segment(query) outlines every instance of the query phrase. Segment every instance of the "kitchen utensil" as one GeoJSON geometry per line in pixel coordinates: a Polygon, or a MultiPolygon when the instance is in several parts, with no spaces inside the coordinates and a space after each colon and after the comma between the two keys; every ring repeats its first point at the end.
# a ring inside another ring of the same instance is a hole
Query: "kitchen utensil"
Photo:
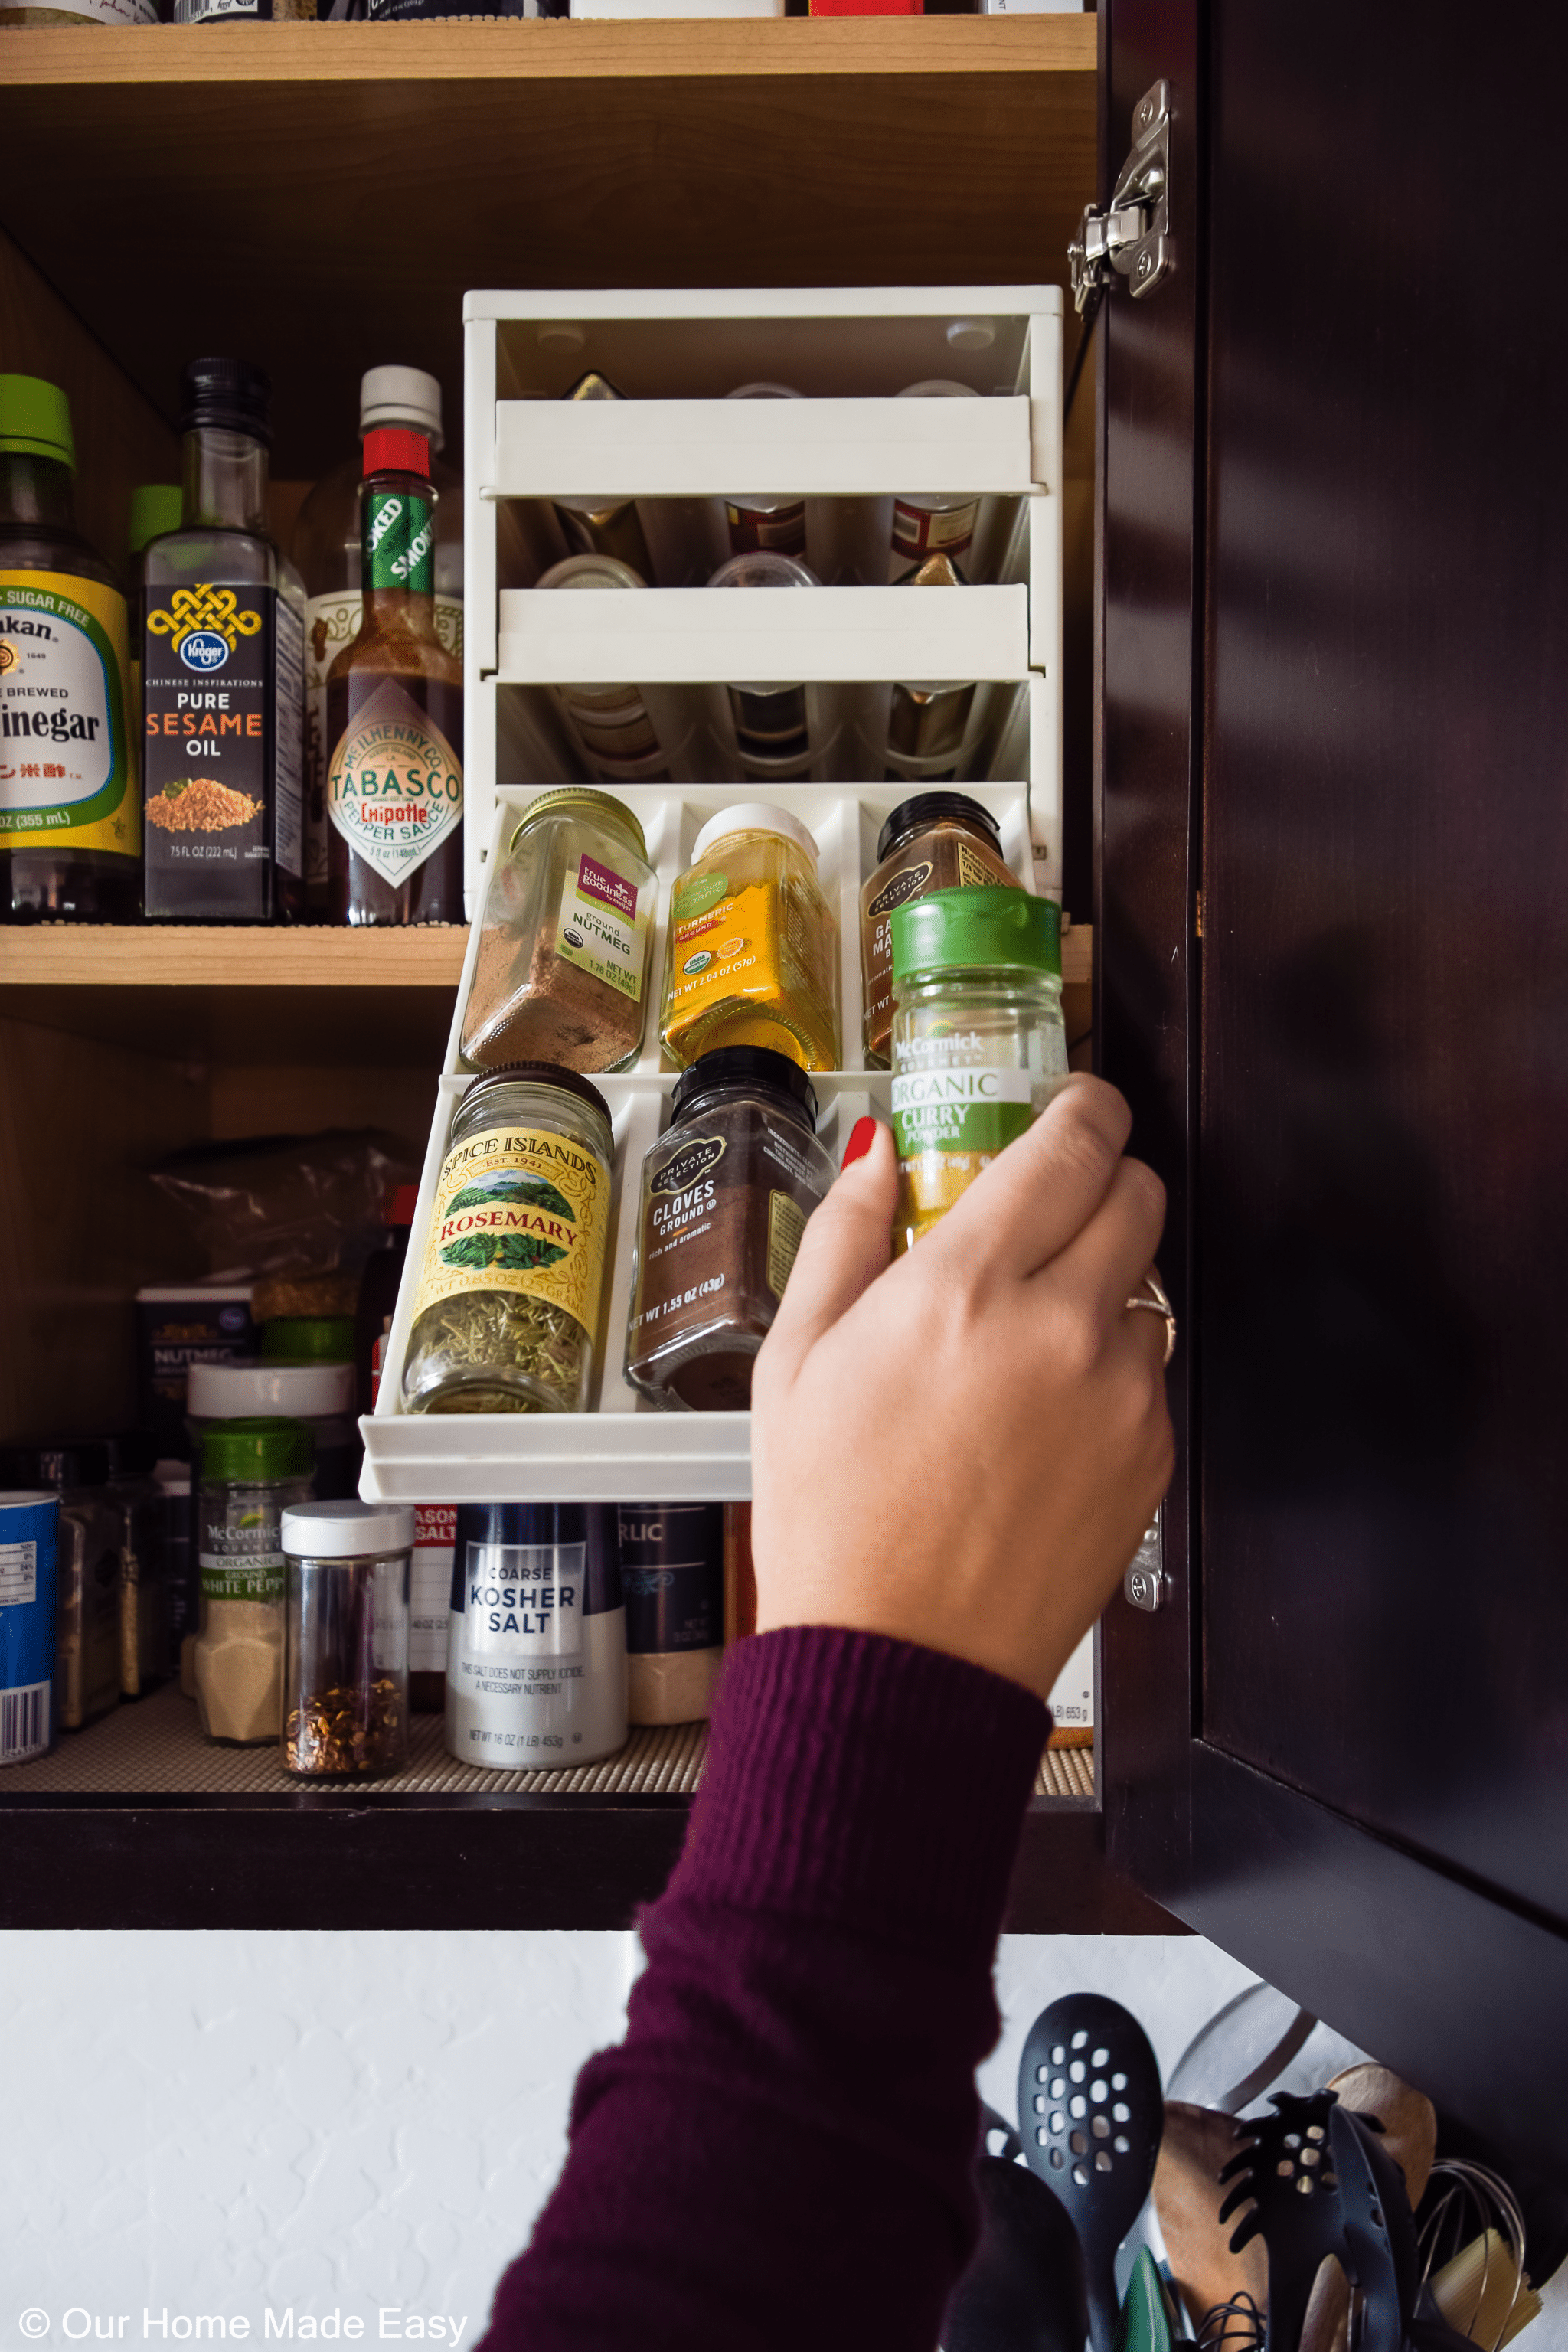
{"type": "MultiPolygon", "coordinates": [[[[974,2256],[951,2297],[941,2335],[942,2352],[1082,2352],[1088,2327],[1080,2252],[1073,2221],[1051,2189],[1021,2164],[983,2154],[975,2162],[974,2180],[981,2209],[981,2241],[974,2256]]],[[[987,2128],[1001,2126],[996,2117],[987,2128]]]]}
{"type": "Polygon", "coordinates": [[[1317,2021],[1311,2014],[1272,1987],[1261,1982],[1249,1986],[1214,2014],[1187,2045],[1166,2084],[1167,2097],[1237,2115],[1271,2084],[1310,2037],[1317,2021]]]}
{"type": "Polygon", "coordinates": [[[1130,2276],[1118,2326],[1115,2352],[1172,2352],[1173,2337],[1170,2310],[1155,2261],[1148,2246],[1141,2248],[1130,2276]]]}
{"type": "MultiPolygon", "coordinates": [[[[1328,2084],[1343,2107],[1377,2119],[1383,2128],[1383,2149],[1400,2166],[1412,2212],[1420,2205],[1431,2170],[1436,2148],[1436,2117],[1432,2103],[1384,2068],[1369,2063],[1349,2068],[1328,2084]]],[[[1344,2352],[1349,2341],[1350,2288],[1342,2270],[1331,2264],[1321,2271],[1310,2296],[1301,2338],[1301,2352],[1344,2352]]]]}
{"type": "Polygon", "coordinates": [[[1232,2116],[1168,2099],[1163,2107],[1163,2133],[1153,2179],[1154,2206],[1175,2288],[1194,2326],[1213,2310],[1246,2294],[1261,2311],[1268,2294],[1268,2259],[1262,2242],[1255,2241],[1237,2252],[1231,2252],[1229,2228],[1219,2221],[1221,2170],[1240,2147],[1247,2130],[1232,2116]]]}
{"type": "Polygon", "coordinates": [[[1034,2022],[1021,2054],[1018,2100],[1020,2132],[1030,2168],[1057,2193],[1074,2222],[1081,2250],[1093,2352],[1113,2352],[1119,2311],[1114,2277],[1115,2254],[1142,2209],[1154,2170],[1163,2124],[1159,2069],[1147,2038],[1131,2012],[1104,1996],[1080,1992],[1053,2002],[1034,2022]]]}
{"type": "Polygon", "coordinates": [[[1322,2262],[1334,2257],[1363,2298],[1361,2352],[1403,2352],[1405,2327],[1414,2311],[1417,2284],[1415,2228],[1401,2173],[1381,2146],[1381,2126],[1342,2105],[1336,2094],[1327,2089],[1304,2098],[1275,2094],[1273,2116],[1250,2123],[1251,2142],[1226,2164],[1221,2179],[1234,2183],[1219,2212],[1222,2222],[1251,2202],[1230,2242],[1236,2252],[1261,2233],[1268,2252],[1268,2352],[1298,2352],[1313,2284],[1322,2262]]]}

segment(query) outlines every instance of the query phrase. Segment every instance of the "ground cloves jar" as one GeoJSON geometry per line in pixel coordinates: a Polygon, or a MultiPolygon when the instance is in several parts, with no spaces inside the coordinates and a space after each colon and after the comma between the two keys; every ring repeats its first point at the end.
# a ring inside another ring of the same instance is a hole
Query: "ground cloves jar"
{"type": "Polygon", "coordinates": [[[893,1225],[893,1255],[901,1255],[941,1219],[1005,1146],[1027,1129],[1068,1076],[1068,1059],[1060,1002],[1059,910],[1054,901],[1023,891],[980,887],[938,892],[899,908],[892,916],[892,1121],[898,1161],[898,1195],[893,1225]]]}
{"type": "Polygon", "coordinates": [[[415,1514],[410,1507],[342,1500],[285,1509],[280,1522],[286,1590],[281,1760],[289,1772],[318,1779],[368,1778],[400,1769],[408,1760],[410,1578],[415,1514]]]}
{"type": "Polygon", "coordinates": [[[526,1063],[487,1074],[471,1083],[456,1111],[426,1237],[403,1379],[403,1406],[410,1412],[520,1412],[586,1409],[595,1359],[609,1222],[614,1150],[608,1107],[586,1077],[555,1065],[526,1063]]]}

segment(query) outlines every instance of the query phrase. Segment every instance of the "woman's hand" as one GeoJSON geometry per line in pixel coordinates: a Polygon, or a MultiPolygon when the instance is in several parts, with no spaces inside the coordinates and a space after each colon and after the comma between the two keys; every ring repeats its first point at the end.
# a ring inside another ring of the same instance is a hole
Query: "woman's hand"
{"type": "Polygon", "coordinates": [[[909,1255],[889,1265],[897,1174],[890,1130],[879,1125],[869,1151],[845,1170],[812,1219],[753,1378],[753,1544],[760,1632],[802,1623],[879,1633],[965,1659],[1046,1696],[1130,1561],[1173,1473],[1173,1445],[1163,1381],[1163,1322],[1124,1307],[1153,1259],[1164,1219],[1164,1189],[1151,1169],[1121,1156],[1131,1122],[1124,1098],[1104,1081],[1076,1076],[909,1255]]]}

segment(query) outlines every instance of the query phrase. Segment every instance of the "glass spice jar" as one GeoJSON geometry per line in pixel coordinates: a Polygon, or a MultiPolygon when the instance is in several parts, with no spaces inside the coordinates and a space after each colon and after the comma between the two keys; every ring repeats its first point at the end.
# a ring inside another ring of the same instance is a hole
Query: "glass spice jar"
{"type": "Polygon", "coordinates": [[[210,1425],[203,1432],[197,1525],[201,1591],[200,1623],[193,1652],[193,1672],[201,1730],[216,1745],[274,1744],[280,1737],[285,1587],[280,1521],[285,1509],[310,1499],[313,1451],[310,1433],[302,1423],[274,1416],[253,1416],[210,1425]]]}
{"type": "Polygon", "coordinates": [[[491,1068],[529,1057],[590,1073],[620,1071],[635,1062],[642,1046],[658,886],[641,824],[632,813],[608,793],[575,785],[546,793],[527,806],[489,882],[460,1042],[460,1058],[468,1069],[491,1068]]]}
{"type": "Polygon", "coordinates": [[[860,893],[864,1055],[868,1066],[886,1069],[889,1063],[892,1013],[891,981],[891,918],[896,908],[942,889],[976,887],[1021,887],[1003,856],[996,818],[978,802],[957,792],[920,793],[897,806],[881,827],[877,847],[878,865],[860,893]]]}
{"type": "Polygon", "coordinates": [[[1054,901],[1023,891],[984,887],[941,891],[898,908],[892,916],[892,1123],[898,1160],[898,1196],[893,1225],[893,1255],[901,1255],[933,1226],[998,1153],[1031,1124],[1068,1076],[1068,1059],[1060,1001],[1059,909],[1054,901]]]}
{"type": "Polygon", "coordinates": [[[671,1125],[644,1157],[638,1230],[631,1283],[625,1370],[629,1383],[662,1407],[700,1411],[749,1409],[753,1360],[775,1317],[807,1220],[834,1180],[833,1160],[816,1137],[816,1102],[809,1079],[795,1061],[764,1048],[739,1046],[708,1052],[674,1087],[671,1125]]]}
{"type": "Polygon", "coordinates": [[[596,1346],[609,1215],[614,1148],[608,1107],[586,1077],[557,1065],[524,1063],[475,1079],[456,1110],[426,1243],[403,1380],[404,1410],[413,1412],[515,1412],[586,1409],[596,1346]]]}
{"type": "Polygon", "coordinates": [[[817,844],[804,824],[787,809],[750,802],[720,811],[698,832],[691,866],[676,882],[672,898],[661,1006],[660,1039],[673,1061],[685,1067],[718,1046],[752,1045],[782,1053],[806,1069],[831,1070],[839,1066],[837,926],[816,878],[817,844]]]}
{"type": "Polygon", "coordinates": [[[289,1772],[318,1779],[369,1778],[400,1769],[408,1760],[408,1665],[413,1509],[405,1506],[338,1501],[287,1509],[281,1516],[281,1540],[286,1573],[285,1651],[281,1761],[289,1772]]]}

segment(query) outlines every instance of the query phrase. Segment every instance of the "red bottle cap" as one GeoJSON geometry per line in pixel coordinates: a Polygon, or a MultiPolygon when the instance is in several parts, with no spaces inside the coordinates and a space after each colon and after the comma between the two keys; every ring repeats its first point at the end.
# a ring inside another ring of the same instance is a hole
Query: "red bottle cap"
{"type": "Polygon", "coordinates": [[[405,1184],[395,1189],[385,1221],[390,1226],[412,1225],[417,1202],[417,1185],[405,1184]]]}
{"type": "Polygon", "coordinates": [[[427,436],[403,427],[375,427],[366,435],[363,446],[363,478],[386,470],[411,473],[428,478],[429,466],[427,436]]]}

